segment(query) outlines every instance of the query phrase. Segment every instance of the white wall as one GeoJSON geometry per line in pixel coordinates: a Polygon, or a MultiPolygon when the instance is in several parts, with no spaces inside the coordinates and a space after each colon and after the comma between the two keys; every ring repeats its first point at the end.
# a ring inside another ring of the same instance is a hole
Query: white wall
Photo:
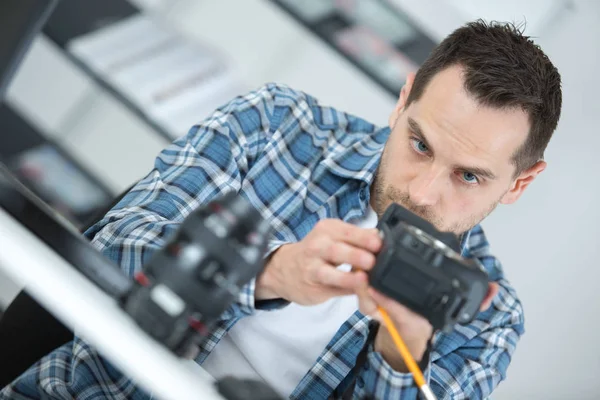
{"type": "Polygon", "coordinates": [[[596,173],[600,168],[599,148],[600,104],[597,96],[600,91],[600,55],[594,53],[600,42],[600,5],[596,2],[576,2],[573,17],[561,22],[561,30],[548,32],[539,41],[561,72],[563,81],[563,112],[556,135],[551,141],[547,154],[549,166],[517,204],[501,208],[491,217],[486,225],[495,250],[500,256],[510,277],[520,294],[526,312],[526,332],[509,371],[509,378],[498,390],[496,399],[596,399],[600,390],[600,347],[596,335],[600,325],[600,292],[597,288],[600,276],[597,265],[600,254],[598,247],[600,213],[596,203],[600,193],[600,184],[596,173]]]}

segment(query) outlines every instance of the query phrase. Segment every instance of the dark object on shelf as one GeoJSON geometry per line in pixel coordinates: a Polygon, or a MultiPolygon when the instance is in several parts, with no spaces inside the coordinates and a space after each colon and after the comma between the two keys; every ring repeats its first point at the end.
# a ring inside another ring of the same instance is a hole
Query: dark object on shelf
{"type": "Polygon", "coordinates": [[[72,223],[79,228],[108,203],[113,196],[110,190],[59,146],[48,139],[29,123],[11,107],[7,104],[0,104],[0,158],[9,168],[14,175],[40,198],[57,210],[72,223]]]}
{"type": "Polygon", "coordinates": [[[285,0],[272,0],[277,5],[307,29],[354,65],[393,96],[397,97],[403,85],[407,73],[416,71],[437,44],[409,17],[384,0],[353,0],[345,2],[313,0],[309,1],[285,0]]]}

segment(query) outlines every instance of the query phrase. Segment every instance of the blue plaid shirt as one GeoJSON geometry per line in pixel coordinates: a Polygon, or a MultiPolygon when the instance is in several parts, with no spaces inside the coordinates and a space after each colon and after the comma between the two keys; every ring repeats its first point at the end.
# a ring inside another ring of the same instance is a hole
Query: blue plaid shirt
{"type": "MultiPolygon", "coordinates": [[[[321,218],[338,218],[349,222],[364,215],[369,204],[369,188],[390,131],[332,108],[319,105],[313,97],[281,85],[269,84],[242,97],[235,98],[161,152],[152,171],[133,188],[116,207],[86,233],[101,252],[133,276],[193,209],[229,191],[238,192],[251,202],[272,224],[276,232],[270,243],[271,252],[283,244],[300,241],[321,218]]],[[[457,326],[451,333],[436,333],[425,375],[438,399],[485,399],[505,376],[517,343],[524,330],[523,310],[514,290],[505,278],[498,260],[490,254],[488,243],[480,226],[475,226],[462,240],[463,255],[480,259],[493,281],[499,282],[500,290],[491,307],[466,326],[457,326]]],[[[294,399],[327,399],[337,387],[354,380],[353,398],[359,399],[371,396],[380,399],[417,399],[417,390],[411,374],[395,372],[370,345],[364,366],[353,372],[357,357],[368,336],[369,319],[357,310],[340,328],[290,396],[294,399]]],[[[87,343],[76,336],[73,341],[47,355],[0,393],[0,399],[29,399],[33,398],[86,399],[98,398],[137,399],[149,398],[148,394],[106,361],[87,343]]],[[[239,318],[251,318],[255,310],[254,281],[245,286],[236,303],[223,314],[218,325],[204,340],[197,361],[200,365],[239,318]]]]}

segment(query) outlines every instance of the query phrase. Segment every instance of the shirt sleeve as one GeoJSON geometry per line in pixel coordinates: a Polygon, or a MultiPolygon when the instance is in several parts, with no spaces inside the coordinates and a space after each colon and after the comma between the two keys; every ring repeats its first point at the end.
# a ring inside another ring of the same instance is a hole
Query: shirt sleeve
{"type": "MultiPolygon", "coordinates": [[[[484,265],[491,279],[499,283],[499,291],[488,310],[479,313],[476,319],[470,324],[463,326],[458,324],[450,334],[437,333],[434,337],[433,348],[427,368],[423,371],[426,380],[439,400],[484,399],[488,397],[501,381],[505,379],[508,367],[517,344],[524,331],[524,315],[522,306],[514,290],[502,275],[500,262],[489,253],[489,247],[482,230],[478,228],[471,234],[476,244],[470,255],[479,259],[484,265]]],[[[372,348],[364,367],[358,376],[354,396],[361,399],[367,397],[397,399],[416,399],[419,392],[411,373],[399,373],[392,369],[379,353],[375,352],[372,348]]]]}
{"type": "MultiPolygon", "coordinates": [[[[188,134],[173,142],[157,156],[153,170],[135,185],[132,189],[104,218],[89,229],[86,234],[94,246],[131,276],[138,272],[151,255],[165,243],[165,238],[174,232],[182,221],[192,210],[230,191],[240,192],[243,179],[268,141],[268,134],[277,128],[271,124],[277,85],[269,84],[242,97],[237,97],[190,130],[188,134]]],[[[65,399],[112,398],[117,399],[148,398],[147,394],[100,356],[92,347],[76,336],[74,341],[61,347],[43,358],[0,393],[0,399],[37,399],[42,398],[65,399]]],[[[250,314],[255,310],[254,280],[243,288],[238,299],[220,318],[225,322],[250,314]]],[[[273,241],[268,248],[270,253],[283,243],[273,241]]],[[[209,333],[206,343],[210,346],[212,337],[209,333]]]]}
{"type": "MultiPolygon", "coordinates": [[[[218,109],[207,119],[192,128],[188,134],[174,142],[160,153],[150,174],[136,184],[130,192],[105,217],[86,232],[94,245],[132,277],[148,262],[153,253],[164,245],[164,239],[172,234],[191,211],[229,192],[239,192],[244,178],[262,151],[268,139],[269,133],[277,128],[270,123],[278,87],[272,83],[242,97],[238,97],[218,109]]],[[[243,288],[237,301],[221,317],[225,320],[251,314],[254,310],[254,279],[243,288]]],[[[278,242],[273,240],[269,245],[269,253],[278,247],[278,242]]]]}

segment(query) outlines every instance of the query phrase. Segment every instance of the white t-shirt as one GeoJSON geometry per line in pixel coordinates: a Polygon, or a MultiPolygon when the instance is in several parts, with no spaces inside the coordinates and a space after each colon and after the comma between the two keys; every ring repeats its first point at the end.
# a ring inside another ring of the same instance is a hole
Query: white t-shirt
{"type": "MultiPolygon", "coordinates": [[[[258,310],[251,316],[240,319],[221,340],[201,366],[217,380],[225,376],[261,380],[273,388],[284,398],[288,398],[300,381],[313,365],[341,326],[358,308],[358,300],[355,295],[332,298],[324,303],[314,306],[303,306],[292,303],[282,309],[271,311],[258,310]]],[[[377,223],[377,216],[370,207],[364,218],[355,222],[357,226],[364,228],[374,228],[377,223]]],[[[345,264],[337,267],[344,270],[349,270],[350,266],[345,264]]]]}

